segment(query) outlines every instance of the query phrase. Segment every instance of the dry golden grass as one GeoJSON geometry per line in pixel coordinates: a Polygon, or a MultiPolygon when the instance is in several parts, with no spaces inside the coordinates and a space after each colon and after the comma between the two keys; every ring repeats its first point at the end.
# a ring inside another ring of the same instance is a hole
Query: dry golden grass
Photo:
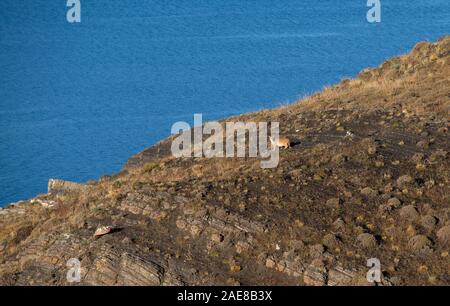
{"type": "Polygon", "coordinates": [[[448,117],[450,105],[450,36],[445,36],[435,43],[419,43],[410,54],[394,58],[386,62],[378,68],[363,70],[357,79],[346,79],[336,85],[326,87],[321,91],[299,100],[290,105],[286,105],[271,111],[262,111],[261,114],[270,115],[279,115],[293,110],[300,111],[324,110],[336,108],[340,109],[355,110],[363,109],[369,111],[377,109],[387,109],[393,105],[401,103],[406,112],[417,114],[424,114],[432,111],[444,117],[448,117]],[[397,93],[408,93],[412,96],[399,95],[397,93]],[[438,99],[447,96],[447,100],[438,99]]]}

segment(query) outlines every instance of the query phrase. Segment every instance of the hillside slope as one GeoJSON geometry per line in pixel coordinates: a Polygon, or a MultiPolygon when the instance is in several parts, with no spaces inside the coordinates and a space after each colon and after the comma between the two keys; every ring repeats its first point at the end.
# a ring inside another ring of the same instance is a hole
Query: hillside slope
{"type": "Polygon", "coordinates": [[[133,285],[226,284],[238,285],[272,284],[309,285],[366,284],[367,260],[374,257],[380,259],[383,285],[450,284],[450,161],[449,157],[450,145],[450,35],[434,43],[419,43],[410,54],[391,59],[379,67],[365,70],[354,80],[346,80],[289,106],[240,116],[226,120],[253,121],[279,121],[281,134],[293,139],[293,148],[280,151],[280,165],[274,169],[261,169],[258,159],[176,159],[170,156],[170,138],[130,158],[122,173],[83,185],[54,181],[49,184],[50,193],[0,210],[0,285],[49,284],[66,285],[67,261],[74,257],[81,261],[81,284],[133,285]],[[99,225],[109,225],[114,228],[109,234],[94,238],[93,234],[99,225]]]}

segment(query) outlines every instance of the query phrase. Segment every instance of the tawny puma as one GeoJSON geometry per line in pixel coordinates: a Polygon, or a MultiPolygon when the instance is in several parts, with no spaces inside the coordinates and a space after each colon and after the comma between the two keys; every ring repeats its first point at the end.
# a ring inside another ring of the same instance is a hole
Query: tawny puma
{"type": "Polygon", "coordinates": [[[269,137],[269,138],[271,142],[272,146],[277,146],[286,149],[290,148],[291,144],[289,139],[285,137],[280,137],[276,143],[272,137],[269,137]]]}

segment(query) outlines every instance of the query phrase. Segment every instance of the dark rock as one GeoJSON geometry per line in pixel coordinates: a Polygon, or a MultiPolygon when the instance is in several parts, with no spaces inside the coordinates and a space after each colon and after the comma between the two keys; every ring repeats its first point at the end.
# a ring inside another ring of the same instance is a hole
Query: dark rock
{"type": "Polygon", "coordinates": [[[419,214],[416,208],[412,205],[408,205],[403,207],[400,210],[400,217],[404,220],[409,221],[413,221],[419,218],[419,214]]]}
{"type": "Polygon", "coordinates": [[[418,254],[418,253],[423,254],[432,252],[431,248],[432,244],[431,240],[427,237],[423,235],[416,235],[409,240],[408,243],[409,248],[415,253],[418,254]]]}
{"type": "Polygon", "coordinates": [[[447,226],[444,226],[437,231],[437,237],[440,243],[441,243],[444,245],[449,245],[450,243],[450,225],[445,225],[447,226]]]}
{"type": "Polygon", "coordinates": [[[367,249],[372,249],[376,247],[377,246],[377,242],[376,237],[371,234],[367,233],[363,233],[359,235],[358,234],[357,241],[358,243],[362,248],[367,249]]]}

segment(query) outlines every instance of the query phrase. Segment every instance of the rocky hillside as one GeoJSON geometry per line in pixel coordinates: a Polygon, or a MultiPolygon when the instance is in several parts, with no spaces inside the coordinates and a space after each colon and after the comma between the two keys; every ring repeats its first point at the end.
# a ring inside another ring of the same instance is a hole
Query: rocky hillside
{"type": "Polygon", "coordinates": [[[81,262],[81,282],[71,284],[108,285],[186,285],[208,284],[253,285],[257,284],[308,285],[367,284],[368,258],[379,258],[382,271],[381,285],[450,284],[450,136],[450,35],[434,43],[418,43],[410,54],[391,59],[378,68],[363,70],[356,79],[346,80],[289,106],[247,114],[227,120],[252,121],[280,121],[281,135],[292,139],[293,147],[280,152],[280,165],[274,169],[261,169],[259,159],[175,159],[170,154],[170,138],[129,159],[122,173],[83,185],[53,180],[49,182],[49,193],[28,201],[17,203],[0,211],[0,285],[67,285],[68,259],[75,258],[81,262]],[[93,236],[102,229],[105,235],[93,236]]]}

